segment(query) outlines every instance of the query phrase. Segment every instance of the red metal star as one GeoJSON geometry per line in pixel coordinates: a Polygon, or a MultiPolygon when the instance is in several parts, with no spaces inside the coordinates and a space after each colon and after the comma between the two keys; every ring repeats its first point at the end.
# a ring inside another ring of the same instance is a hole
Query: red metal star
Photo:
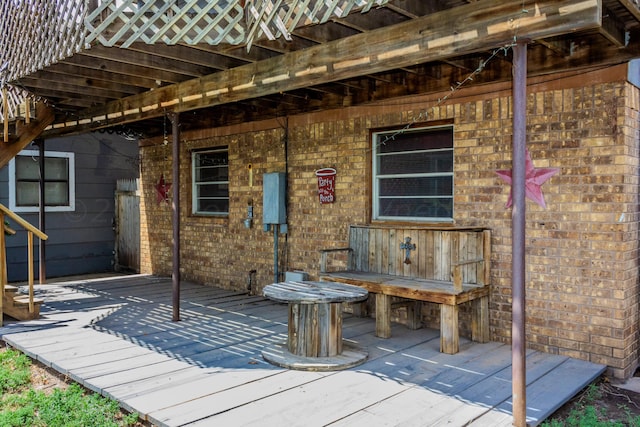
{"type": "MultiPolygon", "coordinates": [[[[526,158],[525,169],[526,173],[525,180],[525,195],[531,200],[535,202],[541,207],[546,208],[546,204],[541,189],[541,185],[551,178],[551,177],[559,172],[559,168],[534,168],[529,151],[526,149],[526,158]]],[[[495,172],[500,178],[509,184],[512,184],[512,170],[499,170],[495,172]]],[[[505,207],[508,208],[512,205],[512,188],[511,190],[505,207]]]]}
{"type": "Polygon", "coordinates": [[[155,186],[157,193],[157,202],[159,205],[162,201],[169,203],[169,197],[168,193],[172,183],[166,183],[163,174],[162,174],[158,182],[155,186]]]}

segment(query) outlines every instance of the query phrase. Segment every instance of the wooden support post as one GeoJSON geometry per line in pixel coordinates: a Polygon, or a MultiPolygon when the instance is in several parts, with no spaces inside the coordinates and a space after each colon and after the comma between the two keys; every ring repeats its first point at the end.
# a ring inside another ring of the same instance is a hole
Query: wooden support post
{"type": "Polygon", "coordinates": [[[526,371],[525,288],[525,232],[526,206],[525,200],[526,154],[526,115],[527,43],[520,40],[513,48],[513,115],[512,194],[513,198],[512,215],[512,388],[513,410],[513,426],[518,427],[526,427],[526,371]]]}
{"type": "Polygon", "coordinates": [[[2,98],[3,98],[2,102],[3,108],[2,112],[4,129],[3,130],[4,137],[3,138],[4,143],[9,143],[9,120],[8,101],[8,97],[7,99],[8,93],[5,86],[2,90],[2,98]]]}
{"type": "Polygon", "coordinates": [[[0,211],[0,224],[3,224],[0,228],[0,328],[3,324],[3,320],[4,306],[3,308],[5,287],[7,283],[7,269],[6,246],[6,239],[4,231],[4,222],[5,218],[4,213],[0,211]]]}
{"type": "Polygon", "coordinates": [[[471,301],[472,309],[472,340],[476,342],[485,343],[489,341],[489,303],[488,305],[489,298],[488,296],[484,296],[471,301]]]}
{"type": "Polygon", "coordinates": [[[448,354],[456,354],[459,350],[459,342],[458,305],[440,304],[441,312],[441,324],[440,328],[441,332],[440,347],[440,352],[448,354]]]}
{"type": "Polygon", "coordinates": [[[28,274],[29,296],[29,313],[34,313],[34,257],[34,243],[33,232],[28,231],[28,274]]]}
{"type": "Polygon", "coordinates": [[[376,336],[382,338],[391,338],[391,302],[392,296],[379,293],[376,296],[376,336]]]}
{"type": "Polygon", "coordinates": [[[414,330],[422,328],[422,301],[409,301],[407,305],[407,328],[414,330]]]}
{"type": "MultiPolygon", "coordinates": [[[[46,232],[46,202],[45,179],[46,174],[45,167],[46,162],[45,159],[45,146],[44,139],[38,138],[35,142],[39,149],[39,228],[43,233],[46,232]]],[[[46,245],[45,240],[39,240],[39,283],[43,285],[46,281],[46,245]]]]}
{"type": "Polygon", "coordinates": [[[179,132],[180,123],[178,113],[173,112],[168,114],[170,120],[172,124],[172,178],[173,182],[172,187],[173,196],[172,203],[172,216],[173,254],[172,259],[173,263],[172,270],[172,304],[173,308],[172,313],[172,321],[180,321],[180,190],[180,161],[179,132]]]}

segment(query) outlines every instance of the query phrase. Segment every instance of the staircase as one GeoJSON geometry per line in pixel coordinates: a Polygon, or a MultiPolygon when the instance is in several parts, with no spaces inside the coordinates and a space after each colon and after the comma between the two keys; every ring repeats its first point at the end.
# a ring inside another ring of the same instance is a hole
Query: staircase
{"type": "Polygon", "coordinates": [[[40,307],[43,301],[34,297],[34,235],[42,240],[46,240],[48,236],[28,222],[1,204],[0,205],[0,296],[0,327],[3,323],[3,315],[5,314],[18,320],[32,320],[39,317],[40,307]],[[8,276],[7,272],[6,239],[7,235],[13,235],[15,238],[16,231],[6,225],[5,220],[7,217],[15,222],[27,231],[28,246],[28,295],[19,294],[16,286],[8,285],[7,280],[8,276]]]}
{"type": "Polygon", "coordinates": [[[44,300],[33,298],[33,310],[31,308],[29,295],[21,294],[18,293],[18,287],[10,285],[4,285],[3,305],[2,305],[4,314],[9,316],[17,320],[31,320],[39,318],[40,307],[44,300]]]}

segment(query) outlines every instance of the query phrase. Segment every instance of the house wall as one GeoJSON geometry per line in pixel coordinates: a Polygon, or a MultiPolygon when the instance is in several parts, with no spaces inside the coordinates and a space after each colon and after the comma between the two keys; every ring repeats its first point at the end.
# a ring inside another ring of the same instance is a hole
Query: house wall
{"type": "MultiPolygon", "coordinates": [[[[45,231],[49,237],[45,244],[46,252],[46,277],[53,277],[109,271],[113,271],[114,232],[113,227],[116,180],[122,178],[138,178],[138,141],[129,141],[115,134],[101,133],[86,134],[45,140],[45,151],[75,152],[75,196],[76,207],[74,212],[47,212],[45,219],[45,231]]],[[[23,281],[28,279],[27,260],[28,255],[26,231],[14,226],[19,233],[7,239],[8,277],[9,281],[23,281]]],[[[8,165],[0,170],[0,203],[9,206],[8,191],[8,165]]],[[[38,227],[38,213],[19,213],[19,215],[38,227]]],[[[40,242],[35,238],[35,258],[37,263],[39,257],[37,246],[40,242]]],[[[35,274],[38,278],[38,267],[36,263],[35,274]]],[[[38,147],[27,147],[36,151],[38,147]]]]}
{"type": "MultiPolygon", "coordinates": [[[[319,248],[346,246],[348,225],[370,221],[370,130],[392,126],[402,127],[413,121],[451,120],[454,124],[455,224],[492,228],[492,270],[490,318],[492,340],[509,343],[511,331],[511,212],[505,206],[510,188],[497,177],[495,170],[511,168],[511,103],[509,83],[465,88],[437,107],[438,95],[401,98],[365,107],[355,107],[182,134],[180,143],[181,237],[181,278],[234,289],[245,289],[252,270],[256,270],[256,290],[273,281],[273,234],[262,230],[262,173],[288,172],[288,235],[281,237],[280,270],[303,270],[318,278],[319,248]],[[228,219],[191,216],[190,151],[198,148],[229,146],[230,188],[230,213],[228,219]],[[337,169],[335,203],[320,205],[314,170],[327,167],[337,169]],[[250,230],[242,226],[248,202],[252,201],[256,218],[250,230]],[[249,178],[248,165],[253,169],[253,187],[249,178]],[[427,110],[428,120],[419,115],[427,110]]],[[[527,342],[530,349],[574,357],[608,365],[610,375],[624,379],[632,375],[638,363],[638,111],[640,107],[638,88],[626,82],[626,66],[620,66],[581,75],[553,75],[528,80],[527,125],[528,147],[535,166],[559,168],[560,172],[542,186],[547,205],[546,210],[528,200],[526,230],[527,342]]],[[[164,275],[171,274],[171,212],[169,204],[157,203],[154,186],[162,175],[171,178],[171,146],[163,146],[159,140],[148,140],[142,145],[141,271],[164,275]]],[[[431,321],[436,309],[428,305],[424,310],[425,321],[431,321]]]]}

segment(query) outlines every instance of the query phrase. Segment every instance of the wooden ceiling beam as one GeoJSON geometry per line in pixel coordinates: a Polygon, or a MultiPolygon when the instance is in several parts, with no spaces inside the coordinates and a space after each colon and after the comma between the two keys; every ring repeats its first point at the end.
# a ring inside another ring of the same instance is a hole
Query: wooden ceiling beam
{"type": "Polygon", "coordinates": [[[109,83],[113,83],[129,85],[147,89],[154,89],[158,86],[155,79],[148,77],[134,76],[101,70],[92,69],[75,65],[62,63],[59,63],[52,67],[47,68],[47,71],[59,76],[57,80],[65,79],[69,76],[86,79],[92,81],[98,80],[109,83]]]}
{"type": "Polygon", "coordinates": [[[28,89],[36,88],[39,90],[30,90],[34,93],[44,94],[43,90],[49,93],[67,93],[75,97],[79,94],[91,98],[118,99],[130,95],[123,91],[97,87],[88,85],[82,85],[70,84],[67,79],[55,81],[29,77],[20,80],[28,89]]]}
{"type": "MultiPolygon", "coordinates": [[[[188,81],[132,96],[81,112],[79,121],[64,124],[71,133],[116,124],[142,120],[162,115],[167,109],[182,112],[214,106],[356,77],[426,62],[435,61],[492,49],[512,43],[515,35],[532,40],[601,27],[601,3],[597,0],[585,0],[577,3],[573,0],[541,0],[525,3],[526,14],[521,3],[509,0],[479,1],[479,2],[442,11],[399,24],[345,38],[188,81]]],[[[58,132],[65,132],[57,127],[58,132]]]]}
{"type": "Polygon", "coordinates": [[[221,70],[214,67],[195,64],[182,59],[177,60],[167,55],[157,54],[148,51],[146,55],[140,55],[136,51],[114,47],[107,47],[98,45],[82,51],[80,55],[101,60],[107,60],[127,64],[130,66],[135,66],[179,74],[188,78],[201,77],[221,70]]]}
{"type": "Polygon", "coordinates": [[[151,55],[162,57],[177,61],[181,61],[212,69],[219,71],[226,70],[245,63],[233,60],[222,55],[205,50],[197,49],[193,46],[154,44],[149,44],[137,42],[126,48],[126,50],[151,55]]]}
{"type": "Polygon", "coordinates": [[[114,94],[120,94],[116,98],[137,94],[143,91],[141,88],[135,86],[100,80],[95,80],[88,78],[80,77],[73,75],[66,75],[62,79],[60,74],[47,71],[39,71],[35,73],[19,80],[16,85],[27,87],[28,89],[35,88],[53,88],[62,85],[68,88],[74,88],[74,93],[85,94],[91,94],[93,90],[104,91],[114,94]]]}
{"type": "Polygon", "coordinates": [[[154,81],[159,81],[165,83],[178,83],[189,79],[189,76],[173,72],[158,70],[151,68],[131,65],[116,61],[102,59],[98,60],[94,58],[81,54],[77,54],[73,56],[65,59],[61,63],[87,68],[94,70],[104,71],[118,75],[122,75],[134,77],[150,78],[154,81]]]}
{"type": "Polygon", "coordinates": [[[0,142],[0,169],[4,166],[30,143],[39,136],[41,135],[45,128],[51,124],[54,120],[54,112],[52,108],[40,102],[36,104],[36,116],[27,124],[21,125],[14,141],[10,143],[0,142]]]}
{"type": "Polygon", "coordinates": [[[636,19],[636,20],[640,21],[640,7],[637,0],[618,0],[618,2],[624,6],[636,19]]]}

